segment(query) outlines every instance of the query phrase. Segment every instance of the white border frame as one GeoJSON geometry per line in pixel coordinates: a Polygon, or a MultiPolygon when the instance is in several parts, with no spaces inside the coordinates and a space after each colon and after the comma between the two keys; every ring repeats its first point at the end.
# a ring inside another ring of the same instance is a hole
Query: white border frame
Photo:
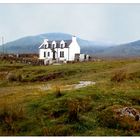
{"type": "Polygon", "coordinates": [[[0,0],[0,3],[53,3],[51,4],[56,3],[140,3],[140,0],[0,0]]]}
{"type": "MultiPolygon", "coordinates": [[[[139,5],[140,1],[140,0],[0,0],[0,4],[6,4],[19,3],[23,4],[21,3],[34,3],[38,4],[40,3],[57,4],[63,4],[61,3],[69,4],[71,3],[76,4],[80,3],[84,4],[88,4],[95,3],[102,4],[109,3],[107,4],[111,3],[112,4],[123,3],[121,4],[126,3],[131,3],[129,4],[138,3],[139,5]]],[[[23,140],[27,139],[25,140],[34,140],[32,139],[36,140],[40,139],[43,140],[49,139],[50,140],[69,140],[74,138],[76,140],[81,140],[86,139],[91,140],[95,139],[93,140],[111,140],[115,138],[115,140],[121,140],[119,139],[128,140],[132,140],[130,139],[139,140],[140,138],[140,137],[46,137],[48,138],[44,137],[1,137],[0,135],[0,140],[19,140],[19,139],[23,140]]]]}

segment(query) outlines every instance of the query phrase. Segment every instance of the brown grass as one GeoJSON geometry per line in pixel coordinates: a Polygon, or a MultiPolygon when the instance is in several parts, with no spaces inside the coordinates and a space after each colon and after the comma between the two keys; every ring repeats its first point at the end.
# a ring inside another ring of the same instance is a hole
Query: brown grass
{"type": "Polygon", "coordinates": [[[1,107],[0,112],[0,122],[3,127],[1,131],[2,131],[2,135],[13,135],[17,134],[19,130],[16,124],[16,122],[21,121],[26,118],[25,116],[25,112],[24,108],[20,105],[18,104],[14,105],[10,105],[6,104],[8,105],[5,104],[5,105],[1,107]]]}
{"type": "Polygon", "coordinates": [[[127,77],[127,71],[124,69],[120,69],[122,70],[118,70],[114,72],[112,78],[111,76],[111,81],[117,82],[121,82],[125,80],[127,77]]]}

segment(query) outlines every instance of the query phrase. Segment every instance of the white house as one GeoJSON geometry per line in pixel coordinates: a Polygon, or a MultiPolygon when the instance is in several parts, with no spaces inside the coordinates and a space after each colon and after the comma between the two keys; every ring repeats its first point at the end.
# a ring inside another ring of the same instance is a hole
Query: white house
{"type": "Polygon", "coordinates": [[[45,59],[46,61],[50,61],[54,60],[58,62],[61,61],[73,61],[77,59],[80,55],[80,47],[77,41],[75,36],[73,36],[71,40],[55,40],[57,41],[53,40],[51,41],[47,39],[43,40],[45,41],[39,46],[39,59],[43,59],[45,63],[45,59]]]}

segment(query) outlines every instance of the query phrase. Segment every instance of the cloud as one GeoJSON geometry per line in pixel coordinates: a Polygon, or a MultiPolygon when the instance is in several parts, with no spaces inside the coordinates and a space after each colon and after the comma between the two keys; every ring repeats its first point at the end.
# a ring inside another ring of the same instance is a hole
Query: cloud
{"type": "Polygon", "coordinates": [[[31,35],[39,34],[49,32],[62,32],[74,34],[85,39],[93,40],[97,40],[110,41],[118,43],[128,42],[134,40],[140,39],[140,27],[139,29],[140,21],[140,4],[0,4],[0,15],[1,19],[0,26],[0,36],[5,35],[6,41],[10,41],[24,36],[31,35]]]}

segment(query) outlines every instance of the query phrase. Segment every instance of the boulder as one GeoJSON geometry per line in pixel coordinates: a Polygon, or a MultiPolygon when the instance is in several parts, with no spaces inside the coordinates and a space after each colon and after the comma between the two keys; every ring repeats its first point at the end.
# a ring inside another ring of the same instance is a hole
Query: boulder
{"type": "Polygon", "coordinates": [[[121,116],[119,117],[124,116],[131,117],[135,119],[136,121],[140,121],[140,115],[139,111],[134,108],[130,107],[123,107],[125,108],[121,108],[116,110],[117,114],[118,114],[121,116]]]}

